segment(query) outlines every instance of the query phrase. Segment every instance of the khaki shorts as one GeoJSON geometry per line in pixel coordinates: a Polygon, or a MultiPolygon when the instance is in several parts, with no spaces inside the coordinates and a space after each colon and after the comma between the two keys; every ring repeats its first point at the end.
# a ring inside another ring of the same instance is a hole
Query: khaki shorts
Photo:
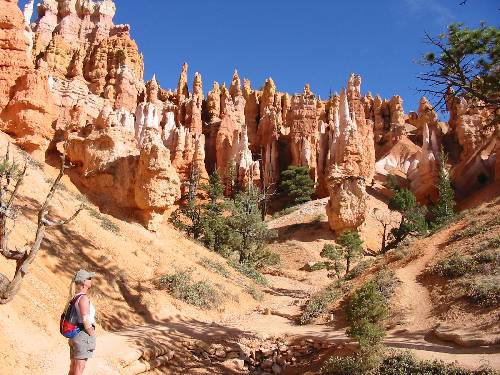
{"type": "Polygon", "coordinates": [[[84,331],[79,332],[74,338],[69,340],[70,352],[70,358],[73,359],[85,360],[91,358],[96,347],[96,336],[90,336],[84,331]]]}

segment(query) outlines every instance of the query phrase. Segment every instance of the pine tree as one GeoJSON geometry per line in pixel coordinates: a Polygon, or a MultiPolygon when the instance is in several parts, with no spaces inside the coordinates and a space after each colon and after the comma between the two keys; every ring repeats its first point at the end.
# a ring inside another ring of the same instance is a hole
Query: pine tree
{"type": "Polygon", "coordinates": [[[346,274],[349,273],[351,265],[354,260],[362,255],[363,251],[363,242],[360,237],[358,232],[352,231],[346,231],[339,236],[336,241],[338,245],[340,245],[343,250],[343,256],[346,261],[346,274]]]}
{"type": "Polygon", "coordinates": [[[276,259],[274,255],[265,249],[268,240],[272,239],[275,235],[274,231],[268,229],[267,225],[262,219],[259,207],[260,197],[260,192],[251,186],[249,188],[236,194],[234,200],[230,201],[229,208],[230,214],[227,220],[228,224],[231,229],[230,236],[230,247],[239,254],[241,263],[245,263],[255,267],[259,267],[270,262],[271,260],[275,261],[276,259]]]}
{"type": "Polygon", "coordinates": [[[292,204],[300,204],[311,200],[311,197],[314,193],[315,184],[309,174],[309,168],[305,166],[289,166],[287,170],[283,171],[281,176],[282,178],[281,187],[290,199],[292,204]]]}
{"type": "Polygon", "coordinates": [[[230,237],[227,219],[224,215],[224,209],[225,205],[224,198],[224,187],[219,175],[216,170],[209,178],[209,183],[202,188],[207,192],[209,198],[209,202],[203,206],[203,211],[201,216],[201,220],[203,228],[202,240],[205,246],[210,249],[219,253],[224,256],[228,256],[229,254],[228,245],[230,237]]]}
{"type": "Polygon", "coordinates": [[[388,247],[391,248],[393,247],[400,242],[411,233],[424,233],[428,228],[425,216],[426,212],[426,208],[418,204],[415,195],[409,189],[399,189],[389,203],[389,207],[391,210],[395,210],[401,213],[401,221],[399,227],[391,229],[391,233],[394,237],[394,242],[388,247]]]}
{"type": "Polygon", "coordinates": [[[331,244],[325,244],[323,249],[320,255],[323,257],[327,258],[333,262],[328,268],[333,270],[338,279],[340,279],[342,271],[346,270],[343,263],[344,256],[343,258],[344,253],[342,247],[331,244]]]}
{"type": "Polygon", "coordinates": [[[188,192],[183,198],[186,202],[186,203],[177,209],[170,217],[170,222],[177,228],[186,232],[194,238],[199,239],[203,232],[203,225],[201,220],[202,214],[202,208],[197,198],[199,179],[199,171],[196,165],[192,163],[190,170],[189,182],[187,182],[188,192]]]}
{"type": "Polygon", "coordinates": [[[455,208],[454,191],[452,187],[447,166],[447,155],[442,147],[441,149],[439,164],[439,173],[438,192],[439,196],[438,201],[431,209],[431,213],[433,216],[433,226],[440,226],[444,224],[454,217],[455,213],[455,208]]]}

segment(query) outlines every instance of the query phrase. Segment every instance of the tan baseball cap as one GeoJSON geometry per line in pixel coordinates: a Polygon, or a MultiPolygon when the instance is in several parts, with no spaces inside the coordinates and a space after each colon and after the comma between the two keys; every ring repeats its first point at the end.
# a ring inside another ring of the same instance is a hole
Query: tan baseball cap
{"type": "Polygon", "coordinates": [[[75,273],[74,280],[76,282],[82,282],[95,276],[96,275],[94,272],[90,272],[82,269],[75,273]]]}

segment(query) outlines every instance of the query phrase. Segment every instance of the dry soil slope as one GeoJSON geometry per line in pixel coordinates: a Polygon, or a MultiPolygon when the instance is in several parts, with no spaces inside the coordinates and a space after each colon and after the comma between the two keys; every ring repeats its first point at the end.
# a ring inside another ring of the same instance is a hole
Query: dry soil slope
{"type": "MultiPolygon", "coordinates": [[[[53,201],[52,212],[58,217],[68,217],[83,201],[91,210],[86,210],[66,228],[51,230],[44,241],[38,257],[25,278],[21,291],[12,303],[0,307],[0,371],[2,375],[25,373],[36,374],[64,373],[69,357],[66,341],[58,333],[59,316],[65,304],[72,275],[81,267],[97,272],[92,300],[97,306],[99,327],[98,332],[102,335],[107,331],[120,331],[134,325],[170,323],[181,315],[184,322],[218,319],[243,313],[254,308],[256,304],[255,300],[243,290],[253,283],[225,266],[231,272],[231,277],[224,277],[199,264],[205,257],[224,264],[223,259],[192,242],[167,224],[156,234],[148,232],[140,225],[117,220],[109,216],[100,214],[97,208],[86,201],[65,176],[62,187],[53,201]],[[219,307],[211,311],[201,311],[172,298],[155,287],[154,282],[161,275],[187,269],[192,270],[193,279],[208,281],[221,293],[222,301],[219,307]]],[[[12,236],[12,244],[20,246],[31,241],[34,233],[36,209],[47,193],[51,182],[57,174],[57,170],[40,161],[32,160],[29,164],[26,178],[20,192],[21,198],[19,202],[22,211],[12,236]]],[[[14,264],[0,257],[0,272],[12,276],[14,264]]],[[[11,145],[12,154],[18,162],[22,162],[27,156],[21,151],[11,145]]],[[[0,153],[4,154],[9,138],[0,133],[0,153]]]]}

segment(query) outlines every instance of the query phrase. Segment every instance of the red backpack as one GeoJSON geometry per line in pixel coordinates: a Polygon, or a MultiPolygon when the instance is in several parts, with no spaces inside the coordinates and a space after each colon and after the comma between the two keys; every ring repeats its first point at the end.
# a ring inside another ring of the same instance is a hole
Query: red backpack
{"type": "Polygon", "coordinates": [[[78,313],[76,308],[76,304],[80,298],[83,294],[79,294],[72,299],[68,305],[65,311],[61,314],[60,323],[60,333],[65,337],[70,339],[75,337],[82,329],[82,325],[78,321],[78,313]]]}

